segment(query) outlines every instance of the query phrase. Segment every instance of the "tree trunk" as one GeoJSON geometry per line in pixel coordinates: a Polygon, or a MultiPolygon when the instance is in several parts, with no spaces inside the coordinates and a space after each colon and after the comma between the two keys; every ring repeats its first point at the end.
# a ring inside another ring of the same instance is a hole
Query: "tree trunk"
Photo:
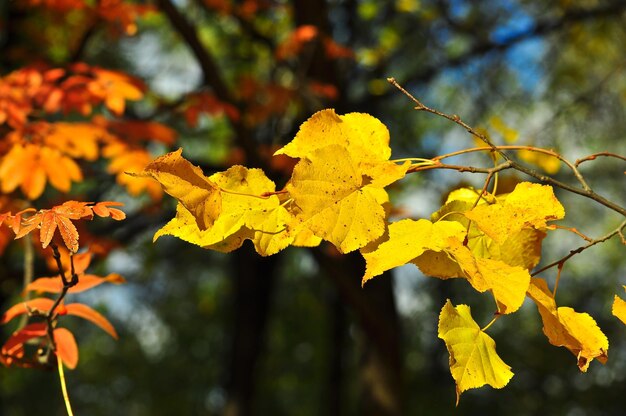
{"type": "Polygon", "coordinates": [[[245,244],[240,249],[231,254],[233,260],[234,282],[234,330],[231,342],[229,368],[228,373],[229,379],[226,386],[227,394],[227,401],[223,414],[227,416],[246,416],[252,414],[256,380],[255,374],[259,357],[263,349],[268,316],[276,277],[276,270],[280,254],[269,257],[260,257],[250,244],[245,244]]]}

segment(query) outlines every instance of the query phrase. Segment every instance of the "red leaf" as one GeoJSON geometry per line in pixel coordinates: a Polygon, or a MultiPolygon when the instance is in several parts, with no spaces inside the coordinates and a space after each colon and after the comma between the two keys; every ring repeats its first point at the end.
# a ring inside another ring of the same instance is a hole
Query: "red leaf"
{"type": "Polygon", "coordinates": [[[34,323],[28,325],[21,329],[13,333],[0,350],[0,356],[2,356],[2,362],[6,365],[10,365],[14,358],[21,358],[23,355],[23,344],[27,341],[33,338],[42,337],[46,335],[46,323],[34,323]]]}
{"type": "Polygon", "coordinates": [[[68,368],[73,369],[75,368],[78,362],[78,347],[75,338],[71,332],[65,328],[56,328],[53,333],[56,346],[56,352],[58,357],[68,368]]]}
{"type": "Polygon", "coordinates": [[[82,318],[88,320],[98,326],[113,337],[114,339],[118,339],[118,336],[114,328],[110,322],[101,314],[90,307],[86,305],[79,303],[75,303],[66,305],[67,314],[77,316],[82,318]]]}
{"type": "Polygon", "coordinates": [[[4,324],[16,317],[26,313],[30,313],[32,311],[37,311],[43,313],[47,313],[51,308],[55,301],[47,298],[38,298],[34,299],[18,303],[7,310],[2,316],[0,320],[0,324],[4,324]]]}

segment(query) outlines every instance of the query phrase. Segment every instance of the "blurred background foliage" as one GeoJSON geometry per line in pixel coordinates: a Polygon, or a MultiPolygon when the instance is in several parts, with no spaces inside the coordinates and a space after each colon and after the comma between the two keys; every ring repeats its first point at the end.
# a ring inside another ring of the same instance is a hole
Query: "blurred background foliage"
{"type": "MultiPolygon", "coordinates": [[[[123,71],[145,80],[150,92],[144,101],[128,107],[125,118],[159,121],[177,130],[185,156],[211,173],[237,163],[267,168],[278,183],[284,185],[286,166],[272,163],[268,155],[293,137],[299,125],[315,111],[332,106],[339,112],[369,112],[382,120],[390,130],[395,157],[429,157],[475,145],[468,134],[448,121],[413,111],[411,102],[385,81],[392,76],[429,106],[460,115],[469,124],[483,128],[500,144],[509,141],[551,148],[572,160],[603,150],[626,155],[626,3],[620,0],[499,1],[433,0],[154,0],[153,9],[128,25],[121,18],[106,21],[73,7],[55,9],[54,2],[2,1],[0,69],[4,73],[41,60],[60,67],[75,60],[123,71]],[[207,103],[194,121],[190,94],[200,94],[207,103]]],[[[291,248],[273,258],[261,259],[247,246],[232,254],[213,253],[165,236],[152,244],[152,234],[173,216],[174,204],[167,196],[160,205],[143,196],[130,197],[109,178],[97,177],[80,186],[82,195],[125,201],[129,219],[120,224],[97,224],[95,232],[118,239],[122,243],[97,269],[121,273],[129,283],[95,290],[78,298],[101,309],[114,323],[121,337],[117,343],[95,328],[72,321],[66,323],[78,334],[81,358],[78,368],[67,375],[71,400],[78,415],[193,415],[197,414],[258,415],[394,415],[415,414],[598,415],[623,414],[623,394],[626,384],[626,331],[609,312],[613,297],[626,282],[624,248],[616,238],[567,261],[559,287],[558,303],[591,313],[611,340],[608,365],[593,364],[587,374],[581,374],[571,353],[547,344],[535,306],[528,304],[521,311],[497,322],[490,330],[501,356],[513,369],[515,376],[504,390],[480,389],[465,393],[457,410],[445,346],[436,336],[437,316],[446,298],[471,305],[476,320],[488,322],[494,309],[490,297],[473,292],[464,281],[443,282],[422,276],[414,266],[402,267],[359,288],[362,265],[357,257],[340,258],[325,246],[318,250],[291,248]]],[[[20,369],[0,369],[0,415],[64,414],[56,374],[20,369]]],[[[430,172],[408,177],[390,191],[399,216],[426,217],[436,210],[450,190],[461,185],[482,186],[483,177],[453,172],[430,172]]],[[[589,200],[556,190],[567,211],[563,223],[596,238],[622,221],[619,215],[589,200]]],[[[583,165],[583,170],[598,193],[624,205],[624,162],[606,157],[583,165]]],[[[21,282],[21,245],[13,243],[0,260],[0,299],[4,309],[17,300],[21,282]]],[[[544,243],[543,265],[554,261],[585,242],[565,231],[553,233],[544,243]]],[[[489,166],[489,158],[480,155],[461,158],[458,163],[489,166]]],[[[506,172],[500,179],[503,190],[526,178],[506,172]]],[[[554,177],[571,184],[575,182],[568,170],[552,170],[554,177]]],[[[151,145],[155,156],[170,150],[163,145],[151,145]]],[[[543,276],[553,283],[555,270],[543,276]]]]}

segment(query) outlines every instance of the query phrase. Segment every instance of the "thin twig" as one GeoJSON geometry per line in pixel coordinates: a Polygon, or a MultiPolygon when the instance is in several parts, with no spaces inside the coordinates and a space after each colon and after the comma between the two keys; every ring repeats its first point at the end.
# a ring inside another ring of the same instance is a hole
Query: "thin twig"
{"type": "Polygon", "coordinates": [[[587,161],[595,160],[598,156],[611,157],[616,158],[621,160],[626,161],[626,156],[624,156],[609,152],[598,152],[580,159],[576,160],[574,164],[577,167],[581,164],[587,161]]]}
{"type": "MultiPolygon", "coordinates": [[[[31,233],[25,235],[23,239],[24,251],[24,263],[23,284],[24,290],[32,282],[34,274],[34,252],[32,238],[31,233]]],[[[23,315],[18,325],[18,330],[26,326],[29,316],[27,315],[23,315]]],[[[31,296],[30,292],[26,291],[24,295],[24,302],[30,301],[31,296]]]]}
{"type": "MultiPolygon", "coordinates": [[[[564,263],[573,256],[595,245],[603,242],[611,238],[616,235],[622,235],[622,231],[626,226],[626,220],[624,220],[618,227],[609,233],[604,236],[593,240],[587,244],[576,249],[572,250],[565,256],[560,259],[549,264],[532,273],[531,276],[535,276],[550,268],[564,263]]],[[[623,239],[621,243],[626,244],[623,239]]]]}
{"type": "MultiPolygon", "coordinates": [[[[573,170],[574,174],[581,183],[582,189],[562,182],[519,163],[512,159],[502,150],[493,144],[490,139],[466,123],[457,115],[451,115],[429,107],[425,105],[398,84],[394,78],[388,78],[387,81],[393,85],[402,92],[416,104],[415,110],[424,111],[445,118],[462,127],[469,133],[482,141],[492,150],[498,154],[510,163],[510,167],[536,179],[542,182],[591,199],[617,212],[626,217],[626,208],[595,193],[585,182],[575,165],[570,165],[573,170]]],[[[443,166],[434,165],[430,168],[443,168],[443,166]]],[[[455,170],[464,171],[459,169],[455,170]]]]}

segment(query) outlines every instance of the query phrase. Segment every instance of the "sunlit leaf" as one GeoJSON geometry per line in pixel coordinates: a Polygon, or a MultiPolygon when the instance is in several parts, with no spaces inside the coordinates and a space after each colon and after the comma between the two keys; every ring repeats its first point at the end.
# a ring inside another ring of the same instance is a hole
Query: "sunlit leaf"
{"type": "Polygon", "coordinates": [[[469,306],[463,305],[454,306],[448,299],[439,316],[438,337],[444,340],[450,356],[450,370],[456,384],[457,398],[457,405],[461,394],[468,389],[477,388],[487,384],[495,388],[501,388],[507,385],[513,375],[508,365],[497,355],[493,339],[482,330],[472,317],[469,306]]]}
{"type": "MultiPolygon", "coordinates": [[[[616,295],[614,297],[614,301],[612,307],[612,314],[619,319],[625,324],[626,324],[626,301],[616,295]]],[[[626,286],[623,287],[626,289],[626,286]]]]}
{"type": "Polygon", "coordinates": [[[222,197],[218,186],[212,181],[205,177],[201,169],[193,165],[182,157],[182,148],[175,152],[169,153],[156,159],[145,168],[144,173],[156,179],[162,186],[165,192],[177,199],[194,215],[201,229],[206,229],[212,226],[222,210],[222,197]]]}
{"type": "MultiPolygon", "coordinates": [[[[68,291],[68,293],[79,293],[104,283],[120,284],[125,283],[125,279],[117,273],[112,273],[104,277],[101,277],[89,274],[80,275],[78,284],[72,287],[68,291]]],[[[25,290],[28,291],[46,292],[53,293],[60,293],[63,287],[60,277],[42,277],[35,280],[28,285],[25,290]]]]}
{"type": "Polygon", "coordinates": [[[66,366],[71,369],[75,368],[78,362],[79,355],[77,343],[72,333],[65,328],[57,328],[53,330],[53,335],[56,346],[56,353],[66,366]]]}
{"type": "Polygon", "coordinates": [[[84,319],[88,320],[98,326],[110,335],[115,339],[119,338],[114,328],[110,322],[101,314],[90,307],[84,304],[78,303],[74,303],[65,305],[66,314],[80,317],[84,319]]]}
{"type": "Polygon", "coordinates": [[[563,207],[556,198],[550,186],[524,182],[517,185],[514,191],[507,195],[502,203],[478,205],[470,211],[465,212],[465,216],[475,222],[482,231],[495,241],[501,245],[510,235],[518,233],[524,228],[531,228],[540,229],[545,228],[548,220],[557,220],[563,218],[565,214],[563,207]]]}
{"type": "Polygon", "coordinates": [[[536,303],[543,322],[543,331],[552,345],[565,347],[577,357],[578,366],[581,371],[585,372],[594,358],[604,364],[608,358],[608,340],[591,316],[586,313],[579,313],[568,307],[557,307],[553,296],[549,289],[545,280],[538,278],[533,278],[527,294],[536,303]]]}
{"type": "Polygon", "coordinates": [[[30,300],[24,301],[14,305],[5,312],[0,319],[0,324],[5,324],[16,317],[25,314],[35,313],[46,314],[50,310],[54,303],[53,299],[45,298],[36,298],[30,300]]]}
{"type": "Polygon", "coordinates": [[[424,218],[417,221],[406,219],[388,225],[389,237],[372,251],[367,247],[361,250],[362,254],[366,261],[366,271],[363,279],[363,283],[375,276],[380,275],[385,271],[405,264],[423,254],[426,250],[441,251],[448,245],[448,240],[451,236],[463,241],[465,234],[465,228],[458,222],[441,221],[434,224],[424,218]]]}

